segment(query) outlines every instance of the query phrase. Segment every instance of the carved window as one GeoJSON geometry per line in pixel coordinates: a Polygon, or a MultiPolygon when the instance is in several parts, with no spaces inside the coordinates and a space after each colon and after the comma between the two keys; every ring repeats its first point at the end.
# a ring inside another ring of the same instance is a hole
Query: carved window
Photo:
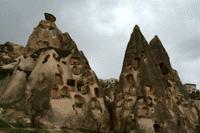
{"type": "Polygon", "coordinates": [[[44,45],[48,47],[49,47],[49,42],[45,41],[43,41],[44,45]]]}
{"type": "Polygon", "coordinates": [[[56,82],[61,85],[63,85],[64,84],[63,79],[61,73],[57,73],[55,74],[56,78],[56,82]]]}
{"type": "Polygon", "coordinates": [[[168,67],[167,69],[167,67],[164,63],[160,63],[159,66],[161,70],[163,75],[167,75],[169,72],[170,71],[168,67]]]}
{"type": "Polygon", "coordinates": [[[180,120],[177,120],[177,124],[180,128],[181,124],[180,120]]]}
{"type": "Polygon", "coordinates": [[[76,75],[80,75],[81,73],[81,69],[75,66],[74,66],[72,70],[73,74],[76,75]]]}
{"type": "Polygon", "coordinates": [[[156,132],[160,132],[160,124],[154,124],[153,126],[154,128],[155,133],[156,132]]]}
{"type": "Polygon", "coordinates": [[[135,57],[133,61],[133,67],[136,71],[140,66],[140,58],[139,57],[135,57]]]}
{"type": "Polygon", "coordinates": [[[66,65],[67,64],[66,61],[62,61],[62,63],[66,65]]]}
{"type": "Polygon", "coordinates": [[[84,97],[81,96],[76,94],[74,97],[75,101],[75,107],[80,108],[82,108],[83,104],[84,106],[85,101],[84,97]]]}
{"type": "Polygon", "coordinates": [[[141,56],[144,57],[145,52],[144,48],[141,52],[141,56]]]}
{"type": "Polygon", "coordinates": [[[42,63],[43,63],[43,64],[47,62],[50,56],[51,55],[49,55],[45,56],[45,57],[42,63]]]}
{"type": "Polygon", "coordinates": [[[54,27],[49,27],[49,30],[54,30],[54,27]]]}
{"type": "Polygon", "coordinates": [[[71,65],[80,65],[80,59],[78,58],[73,57],[72,59],[71,57],[70,63],[71,61],[71,65]]]}
{"type": "Polygon", "coordinates": [[[134,78],[132,74],[128,74],[126,77],[127,82],[132,85],[136,84],[135,83],[134,78]]]}
{"type": "Polygon", "coordinates": [[[84,86],[84,83],[82,81],[78,81],[77,83],[77,87],[78,91],[81,91],[83,86],[84,86]]]}
{"type": "Polygon", "coordinates": [[[71,79],[68,79],[67,81],[67,85],[74,87],[75,87],[75,80],[71,79]]]}
{"type": "Polygon", "coordinates": [[[95,95],[98,97],[101,97],[101,93],[99,89],[99,88],[96,87],[94,90],[95,91],[95,95]]]}

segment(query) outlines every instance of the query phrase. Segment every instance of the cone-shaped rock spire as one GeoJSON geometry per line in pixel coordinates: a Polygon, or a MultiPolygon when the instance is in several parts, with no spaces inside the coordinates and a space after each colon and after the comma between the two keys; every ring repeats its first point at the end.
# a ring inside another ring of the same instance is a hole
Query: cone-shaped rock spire
{"type": "Polygon", "coordinates": [[[123,67],[122,72],[124,68],[124,67],[129,64],[131,63],[134,58],[138,58],[138,57],[142,56],[142,54],[145,50],[146,48],[147,50],[147,42],[144,37],[140,30],[139,26],[137,25],[136,25],[133,30],[132,35],[131,33],[131,37],[128,43],[126,50],[123,64],[123,67]]]}
{"type": "Polygon", "coordinates": [[[178,74],[177,71],[172,68],[169,57],[166,50],[165,49],[161,41],[157,35],[155,35],[153,39],[150,42],[150,50],[156,63],[159,67],[164,78],[163,77],[163,81],[165,85],[166,88],[168,86],[168,82],[169,80],[172,81],[177,84],[178,88],[177,87],[178,91],[179,91],[183,94],[184,94],[187,99],[187,94],[185,93],[187,93],[183,86],[181,82],[178,74]]]}
{"type": "Polygon", "coordinates": [[[166,65],[163,67],[168,67],[165,69],[172,69],[170,62],[169,57],[164,47],[163,46],[162,42],[160,40],[157,35],[150,41],[150,49],[157,63],[161,65],[162,64],[166,65]]]}
{"type": "MultiPolygon", "coordinates": [[[[149,46],[138,26],[136,25],[134,29],[127,47],[124,59],[123,67],[119,82],[119,90],[116,91],[116,111],[116,117],[117,121],[116,123],[116,127],[120,127],[121,132],[126,132],[127,129],[131,130],[130,127],[126,127],[126,123],[130,117],[134,116],[135,126],[140,125],[140,119],[136,118],[142,117],[147,118],[152,117],[151,114],[150,108],[152,109],[158,108],[156,103],[160,102],[164,105],[162,102],[165,94],[164,86],[162,81],[162,77],[159,69],[155,63],[150,51],[149,46]],[[156,102],[151,103],[151,108],[146,101],[148,98],[151,102],[154,99],[156,102]]],[[[160,121],[159,116],[154,116],[154,120],[160,121]]],[[[168,118],[170,117],[165,111],[164,115],[168,118]]],[[[153,123],[153,120],[148,119],[153,123]]],[[[160,108],[164,110],[161,106],[160,108]]],[[[132,123],[130,122],[128,125],[132,123]]]]}
{"type": "MultiPolygon", "coordinates": [[[[173,118],[179,121],[183,121],[183,113],[179,104],[183,102],[179,99],[185,100],[181,92],[181,82],[174,80],[175,75],[173,69],[171,69],[169,58],[161,42],[156,35],[152,41],[151,40],[150,47],[147,43],[138,26],[136,25],[134,29],[127,47],[124,59],[123,68],[120,76],[119,85],[116,89],[115,96],[115,110],[114,108],[115,121],[114,126],[121,132],[174,132],[179,132],[180,127],[182,132],[186,131],[185,127],[178,125],[174,122],[173,118]]],[[[186,121],[185,120],[186,125],[190,125],[191,123],[186,121]]]]}
{"type": "Polygon", "coordinates": [[[162,85],[162,82],[160,81],[161,77],[157,66],[154,60],[150,51],[149,46],[143,35],[140,30],[139,26],[137,24],[134,28],[126,50],[123,65],[122,74],[121,76],[123,77],[124,73],[130,72],[129,69],[134,68],[131,70],[135,71],[139,71],[140,75],[139,73],[140,81],[139,86],[150,85],[157,86],[159,89],[162,85]],[[156,82],[159,81],[161,82],[156,82]]]}
{"type": "MultiPolygon", "coordinates": [[[[110,123],[108,110],[107,110],[101,86],[99,84],[97,76],[91,69],[87,60],[82,51],[79,51],[74,42],[68,33],[63,33],[55,26],[53,15],[49,14],[45,14],[46,20],[42,20],[30,36],[26,48],[27,56],[21,56],[13,63],[0,67],[0,107],[11,107],[17,115],[20,107],[20,114],[26,116],[29,125],[32,125],[33,128],[70,128],[87,129],[108,132],[110,123]]],[[[16,49],[12,47],[3,46],[2,50],[9,48],[11,52],[16,49]]],[[[18,119],[14,121],[18,123],[18,119]]],[[[0,127],[1,129],[1,122],[0,127]]]]}

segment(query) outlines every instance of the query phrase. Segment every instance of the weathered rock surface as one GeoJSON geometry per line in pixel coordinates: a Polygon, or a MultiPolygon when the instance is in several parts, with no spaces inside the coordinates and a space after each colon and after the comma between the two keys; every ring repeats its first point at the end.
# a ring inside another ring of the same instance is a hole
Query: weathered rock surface
{"type": "MultiPolygon", "coordinates": [[[[68,33],[62,33],[56,26],[54,22],[46,18],[48,20],[42,20],[30,36],[26,47],[20,49],[26,49],[25,53],[22,53],[13,57],[14,60],[7,62],[11,64],[3,63],[0,69],[1,74],[0,79],[0,106],[4,108],[6,117],[7,112],[12,109],[13,112],[22,112],[30,121],[29,126],[33,128],[54,128],[58,129],[65,128],[79,129],[79,128],[102,131],[108,131],[110,122],[109,114],[104,101],[104,96],[95,73],[91,69],[88,62],[83,53],[84,52],[78,50],[75,43],[71,38],[68,33]]],[[[16,49],[13,50],[14,45],[8,45],[2,46],[4,51],[6,50],[12,54],[14,53],[16,49]]],[[[19,119],[17,117],[15,122],[17,123],[19,119]]]]}
{"type": "Polygon", "coordinates": [[[187,93],[192,100],[200,100],[200,91],[197,89],[196,84],[186,83],[185,85],[184,83],[184,87],[187,93]]]}
{"type": "Polygon", "coordinates": [[[120,77],[119,86],[116,90],[115,95],[114,123],[114,127],[117,131],[124,132],[142,132],[146,133],[155,132],[177,133],[180,132],[182,133],[197,132],[199,125],[199,111],[200,111],[194,103],[188,96],[180,80],[176,71],[172,69],[167,53],[164,48],[161,42],[157,36],[155,36],[149,46],[142,34],[138,26],[135,26],[126,50],[122,71],[120,77]]]}
{"type": "Polygon", "coordinates": [[[23,46],[16,44],[14,44],[10,42],[6,42],[5,44],[1,44],[0,47],[0,66],[8,64],[14,62],[16,58],[23,54],[24,52],[25,51],[23,46]]]}
{"type": "Polygon", "coordinates": [[[82,51],[80,51],[68,33],[62,33],[57,27],[55,23],[56,19],[52,14],[45,13],[45,20],[40,21],[31,34],[25,47],[8,42],[0,46],[0,132],[11,132],[15,131],[28,132],[39,132],[43,130],[47,132],[78,132],[82,133],[86,132],[129,133],[152,133],[156,132],[167,133],[198,133],[200,130],[200,94],[194,84],[182,84],[178,75],[177,71],[172,68],[169,57],[159,38],[156,35],[148,44],[137,25],[134,28],[132,33],[125,53],[123,65],[119,80],[117,79],[99,80],[94,72],[90,67],[89,63],[82,51]]]}

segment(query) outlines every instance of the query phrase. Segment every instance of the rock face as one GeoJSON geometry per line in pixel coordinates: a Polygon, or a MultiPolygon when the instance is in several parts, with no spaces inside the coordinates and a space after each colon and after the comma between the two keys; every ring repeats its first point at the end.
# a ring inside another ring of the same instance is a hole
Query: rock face
{"type": "Polygon", "coordinates": [[[153,38],[149,45],[143,36],[138,26],[135,26],[126,50],[122,71],[120,76],[119,85],[115,93],[114,126],[117,131],[124,132],[143,132],[147,133],[154,132],[164,132],[171,133],[186,132],[184,133],[194,132],[198,130],[197,128],[199,123],[199,111],[193,103],[189,98],[175,70],[172,69],[167,53],[158,37],[156,36],[153,38]]]}
{"type": "MultiPolygon", "coordinates": [[[[104,96],[95,73],[91,69],[88,62],[83,53],[84,52],[78,50],[75,43],[71,38],[68,33],[63,33],[58,29],[53,21],[49,21],[49,18],[45,18],[48,20],[42,20],[30,36],[26,47],[20,49],[26,49],[26,53],[21,53],[17,59],[7,62],[11,64],[1,66],[0,87],[0,106],[4,107],[6,113],[11,107],[14,112],[22,111],[25,116],[29,117],[30,126],[36,128],[81,128],[102,131],[107,131],[109,128],[109,114],[104,101],[104,96]]],[[[14,45],[4,44],[2,49],[8,49],[9,53],[15,52],[14,45]]],[[[8,64],[4,62],[1,64],[8,64]]]]}
{"type": "Polygon", "coordinates": [[[47,47],[51,47],[63,49],[68,49],[69,51],[76,47],[75,43],[74,42],[71,38],[69,34],[67,33],[62,33],[57,27],[53,20],[51,20],[53,16],[53,15],[45,13],[46,20],[41,20],[36,28],[34,28],[34,29],[28,40],[27,46],[26,47],[29,51],[33,51],[37,50],[41,48],[47,47]]]}
{"type": "Polygon", "coordinates": [[[188,83],[184,84],[184,87],[188,94],[191,99],[196,100],[200,100],[200,91],[197,89],[196,84],[195,84],[188,83]]]}
{"type": "Polygon", "coordinates": [[[190,84],[183,85],[180,80],[177,71],[172,68],[169,57],[159,38],[156,35],[148,44],[137,25],[134,28],[126,50],[122,70],[119,79],[99,80],[94,72],[90,67],[89,63],[83,53],[78,48],[68,33],[62,33],[57,27],[55,23],[56,19],[52,14],[45,13],[45,20],[40,21],[29,37],[27,45],[24,47],[9,42],[0,46],[0,127],[0,131],[6,132],[6,129],[16,130],[20,128],[27,129],[22,132],[34,131],[37,129],[52,129],[57,132],[68,131],[74,130],[81,133],[95,131],[99,132],[118,133],[152,133],[156,132],[167,133],[195,133],[200,131],[200,93],[194,89],[194,85],[190,84]]]}
{"type": "Polygon", "coordinates": [[[6,42],[5,44],[1,45],[0,46],[0,66],[8,64],[14,62],[16,58],[20,56],[25,51],[23,46],[16,44],[10,43],[12,42],[6,42]]]}

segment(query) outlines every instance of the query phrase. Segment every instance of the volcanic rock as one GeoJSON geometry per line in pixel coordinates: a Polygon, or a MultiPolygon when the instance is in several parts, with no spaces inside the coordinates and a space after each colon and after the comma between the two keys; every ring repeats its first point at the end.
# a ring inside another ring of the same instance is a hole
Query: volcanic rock
{"type": "MultiPolygon", "coordinates": [[[[6,65],[3,64],[0,69],[1,76],[0,77],[0,106],[4,108],[6,113],[10,108],[15,112],[22,111],[25,116],[30,119],[30,127],[35,128],[50,128],[65,129],[69,128],[76,129],[86,129],[98,131],[105,131],[109,130],[109,126],[110,120],[109,115],[104,99],[103,91],[100,85],[99,85],[97,76],[91,69],[87,60],[82,51],[79,51],[75,43],[71,38],[68,33],[62,33],[52,21],[42,20],[30,36],[27,46],[25,47],[26,51],[26,57],[22,54],[15,57],[18,57],[14,60],[9,61],[10,64],[6,65]]],[[[15,52],[13,49],[14,45],[2,46],[4,51],[15,52]]]]}
{"type": "Polygon", "coordinates": [[[196,131],[196,123],[198,123],[199,119],[198,113],[199,111],[192,103],[188,98],[182,85],[175,70],[172,69],[167,53],[163,47],[161,42],[157,36],[151,41],[149,46],[137,25],[136,25],[134,29],[127,47],[125,54],[123,66],[122,71],[120,76],[119,85],[115,93],[115,105],[113,121],[114,125],[114,129],[121,132],[143,132],[141,133],[165,132],[169,133],[172,132],[176,133],[181,132],[192,132],[196,131]]]}
{"type": "Polygon", "coordinates": [[[25,47],[10,42],[0,45],[0,132],[13,132],[17,131],[22,132],[75,132],[79,133],[90,132],[115,133],[152,133],[156,132],[167,133],[199,133],[200,129],[200,93],[196,88],[196,84],[187,84],[183,85],[176,70],[172,67],[168,54],[157,35],[148,43],[137,25],[134,28],[127,46],[121,72],[119,79],[99,80],[95,73],[91,68],[87,59],[83,52],[79,50],[76,44],[67,32],[63,33],[58,29],[55,23],[56,19],[52,14],[45,13],[45,20],[41,20],[31,34],[25,47]]]}
{"type": "Polygon", "coordinates": [[[5,44],[0,45],[0,66],[8,64],[14,62],[15,59],[21,55],[23,55],[25,51],[24,47],[18,44],[15,44],[10,42],[6,42],[5,44]]]}

